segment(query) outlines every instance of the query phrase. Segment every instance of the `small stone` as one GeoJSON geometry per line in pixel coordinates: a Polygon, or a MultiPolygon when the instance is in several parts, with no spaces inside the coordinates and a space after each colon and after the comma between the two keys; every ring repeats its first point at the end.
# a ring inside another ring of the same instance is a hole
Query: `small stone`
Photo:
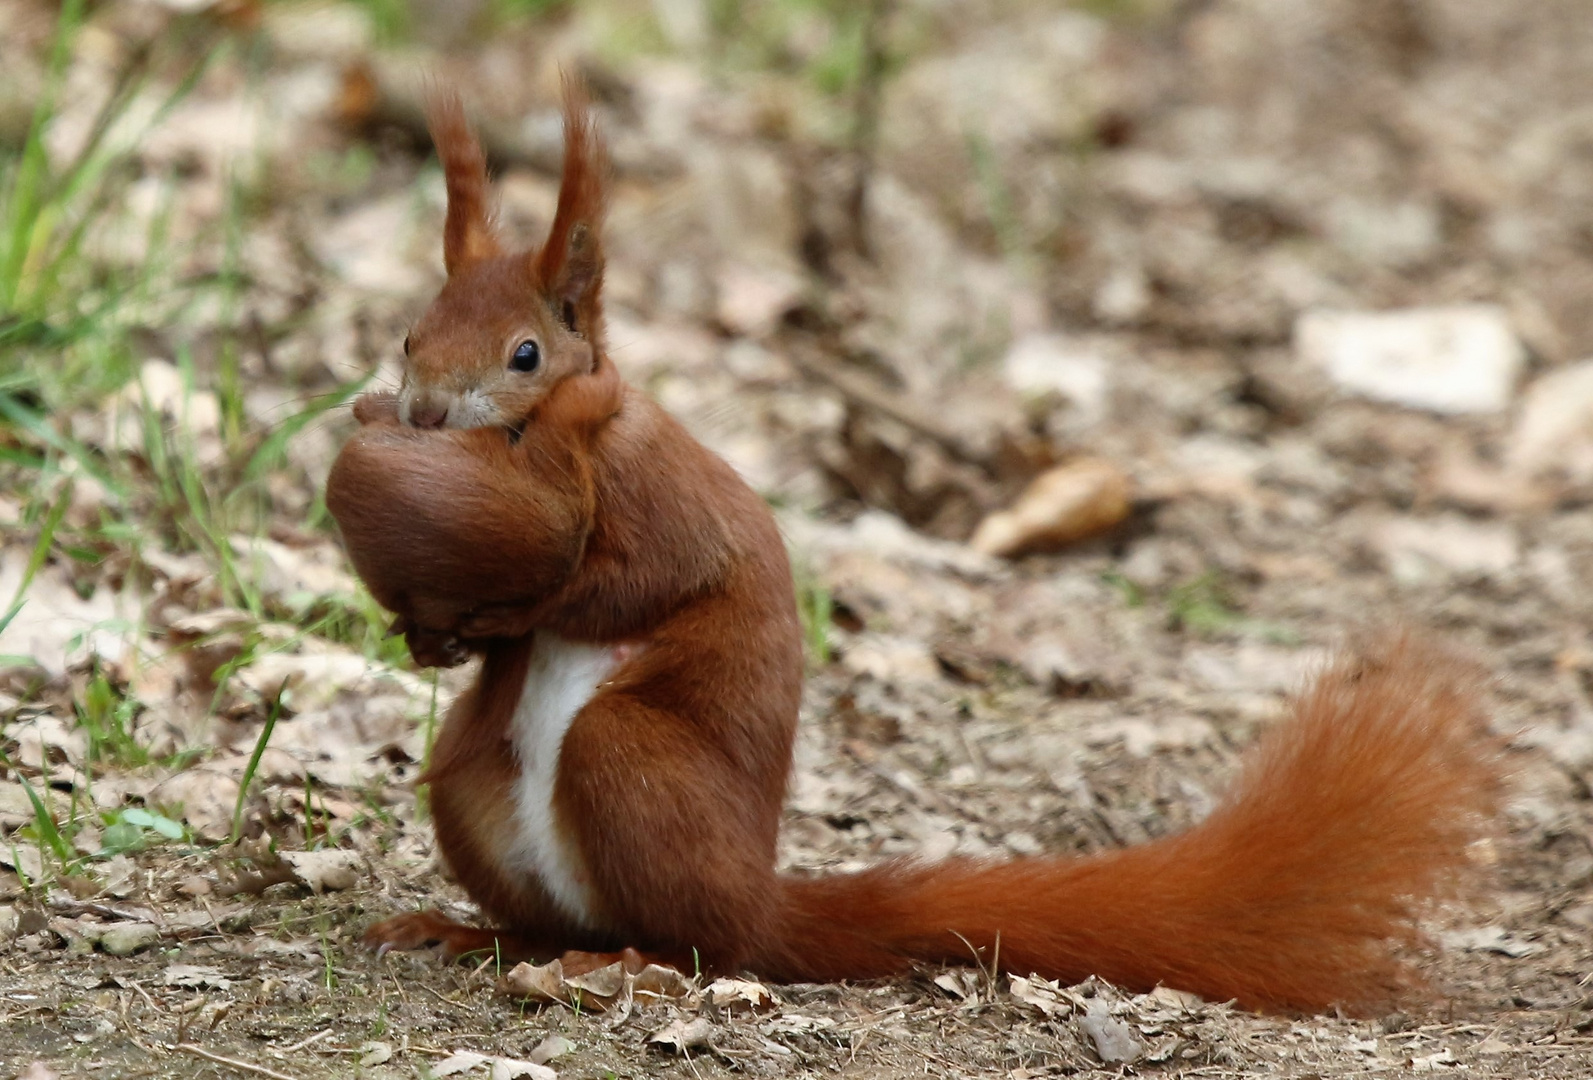
{"type": "Polygon", "coordinates": [[[1021,394],[1037,394],[1055,393],[1065,399],[1086,422],[1096,422],[1105,417],[1109,391],[1107,358],[1088,344],[1061,334],[1039,333],[1027,335],[1015,341],[1003,360],[1003,372],[1008,384],[1021,394]]]}
{"type": "Polygon", "coordinates": [[[1507,407],[1527,355],[1503,308],[1493,305],[1465,305],[1382,312],[1309,310],[1295,326],[1295,350],[1304,361],[1323,367],[1342,389],[1372,399],[1445,414],[1492,413],[1507,407]]]}
{"type": "Polygon", "coordinates": [[[1525,393],[1507,452],[1506,459],[1511,472],[1520,477],[1533,478],[1558,470],[1578,482],[1593,478],[1593,359],[1548,372],[1532,383],[1525,393]]]}
{"type": "Polygon", "coordinates": [[[1434,568],[1452,574],[1490,576],[1503,574],[1516,566],[1520,558],[1520,539],[1510,524],[1477,522],[1455,515],[1446,515],[1430,519],[1400,518],[1385,522],[1376,532],[1376,543],[1383,551],[1391,573],[1400,581],[1413,584],[1432,578],[1434,568]]]}
{"type": "Polygon", "coordinates": [[[154,944],[160,937],[160,931],[152,924],[135,922],[118,924],[107,928],[99,939],[101,948],[107,953],[118,956],[126,956],[131,955],[154,944]]]}

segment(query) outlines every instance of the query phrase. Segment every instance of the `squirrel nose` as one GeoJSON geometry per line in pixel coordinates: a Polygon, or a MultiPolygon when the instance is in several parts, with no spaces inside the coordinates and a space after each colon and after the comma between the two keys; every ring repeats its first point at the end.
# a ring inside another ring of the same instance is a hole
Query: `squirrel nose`
{"type": "Polygon", "coordinates": [[[447,418],[448,403],[443,399],[429,395],[419,396],[412,400],[409,410],[409,423],[416,428],[430,429],[441,428],[447,418]]]}

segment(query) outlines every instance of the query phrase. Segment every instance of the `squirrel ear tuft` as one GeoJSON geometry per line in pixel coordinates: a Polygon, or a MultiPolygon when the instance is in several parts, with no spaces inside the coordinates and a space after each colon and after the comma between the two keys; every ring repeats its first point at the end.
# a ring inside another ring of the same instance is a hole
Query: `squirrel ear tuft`
{"type": "Polygon", "coordinates": [[[465,264],[501,254],[502,249],[494,230],[489,209],[489,189],[485,155],[467,120],[458,94],[450,88],[436,87],[429,94],[427,109],[428,128],[444,169],[447,194],[447,211],[444,235],[444,262],[449,276],[465,264]]]}
{"type": "Polygon", "coordinates": [[[564,76],[564,155],[558,204],[546,243],[533,257],[533,273],[566,326],[595,343],[601,331],[601,283],[604,265],[601,236],[606,196],[607,154],[590,112],[586,89],[576,77],[564,76]]]}

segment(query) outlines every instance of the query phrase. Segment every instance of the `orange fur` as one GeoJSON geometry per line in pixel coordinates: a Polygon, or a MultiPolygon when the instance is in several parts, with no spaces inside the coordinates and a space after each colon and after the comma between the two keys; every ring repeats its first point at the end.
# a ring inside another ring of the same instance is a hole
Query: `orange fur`
{"type": "MultiPolygon", "coordinates": [[[[486,654],[476,685],[450,710],[430,774],[439,845],[466,889],[500,930],[472,930],[431,915],[406,915],[371,928],[372,941],[404,948],[434,938],[461,952],[494,941],[510,954],[582,949],[578,963],[623,948],[786,980],[865,978],[901,973],[913,962],[980,961],[1071,980],[1094,973],[1139,991],[1162,983],[1261,1009],[1373,1008],[1416,985],[1405,948],[1418,940],[1415,918],[1466,867],[1466,847],[1493,809],[1497,774],[1472,672],[1437,650],[1401,636],[1384,642],[1376,660],[1341,659],[1328,668],[1252,755],[1232,793],[1205,822],[1176,837],[1087,858],[892,863],[853,875],[776,875],[775,846],[801,691],[802,643],[786,550],[765,503],[661,409],[621,381],[601,342],[602,154],[582,96],[567,95],[565,184],[547,245],[524,255],[495,254],[461,264],[424,318],[416,369],[469,393],[500,384],[501,353],[470,351],[469,341],[498,342],[528,309],[550,364],[533,386],[489,395],[504,424],[461,430],[410,430],[391,399],[372,396],[355,408],[363,425],[336,460],[326,494],[357,571],[420,642],[440,634],[486,654]],[[556,908],[544,883],[505,859],[508,792],[520,769],[507,735],[539,632],[616,647],[619,664],[564,732],[551,797],[561,835],[574,844],[596,900],[584,923],[556,908]]],[[[468,237],[485,198],[485,171],[449,183],[468,237]]],[[[447,113],[438,133],[456,148],[467,138],[447,113]]]]}
{"type": "Polygon", "coordinates": [[[502,251],[491,222],[485,155],[469,128],[460,99],[455,93],[439,90],[430,95],[427,112],[428,125],[444,171],[448,202],[444,239],[445,267],[450,276],[468,263],[497,256],[502,251]]]}

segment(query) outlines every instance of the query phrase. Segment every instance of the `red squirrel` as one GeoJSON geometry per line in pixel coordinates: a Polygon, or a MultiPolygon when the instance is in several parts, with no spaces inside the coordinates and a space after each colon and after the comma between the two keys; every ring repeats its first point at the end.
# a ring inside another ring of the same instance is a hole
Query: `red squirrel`
{"type": "Polygon", "coordinates": [[[434,103],[430,127],[446,172],[445,286],[407,338],[405,377],[397,394],[368,394],[328,481],[327,500],[358,574],[407,631],[421,661],[451,663],[482,653],[480,674],[449,712],[427,774],[439,850],[491,927],[466,927],[430,911],[390,917],[366,935],[384,950],[441,942],[452,955],[481,950],[589,967],[615,953],[784,982],[887,978],[923,964],[978,962],[1073,983],[1093,974],[1137,992],[1162,984],[1263,1011],[1368,1011],[1421,984],[1408,958],[1426,902],[1448,891],[1497,805],[1499,765],[1470,667],[1407,635],[1389,635],[1373,655],[1334,660],[1250,753],[1232,790],[1206,819],[1181,834],[1092,856],[893,861],[856,873],[777,873],[775,851],[801,693],[803,648],[788,557],[769,508],[730,467],[619,375],[604,346],[602,305],[605,154],[583,95],[567,86],[562,187],[547,242],[532,251],[507,250],[489,218],[486,161],[453,96],[434,103]]]}

